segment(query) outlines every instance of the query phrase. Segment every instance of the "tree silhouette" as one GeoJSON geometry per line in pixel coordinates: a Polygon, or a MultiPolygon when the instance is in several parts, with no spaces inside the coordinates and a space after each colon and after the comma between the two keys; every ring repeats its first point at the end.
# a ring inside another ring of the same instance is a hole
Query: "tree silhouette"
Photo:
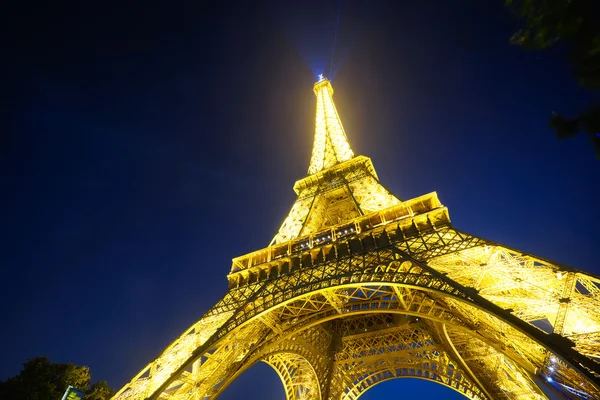
{"type": "Polygon", "coordinates": [[[90,375],[88,367],[75,365],[70,363],[51,363],[46,356],[32,358],[23,364],[23,368],[19,374],[0,383],[0,399],[23,400],[60,400],[69,385],[86,393],[85,400],[109,400],[113,393],[105,381],[99,381],[90,387],[90,375]]]}
{"type": "MultiPolygon", "coordinates": [[[[592,91],[600,91],[600,1],[596,0],[506,0],[506,5],[512,9],[524,22],[524,28],[515,33],[511,38],[511,42],[525,48],[538,50],[548,48],[558,43],[563,43],[567,50],[568,60],[572,65],[574,77],[582,88],[592,91]]],[[[555,131],[559,139],[571,137],[580,133],[588,135],[596,151],[596,155],[600,160],[600,104],[594,104],[577,116],[569,118],[554,113],[550,120],[550,125],[555,131]]]]}

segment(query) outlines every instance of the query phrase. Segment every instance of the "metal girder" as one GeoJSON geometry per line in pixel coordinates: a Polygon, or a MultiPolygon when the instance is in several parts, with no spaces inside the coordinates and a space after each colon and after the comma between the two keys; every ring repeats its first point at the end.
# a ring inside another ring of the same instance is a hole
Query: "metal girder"
{"type": "Polygon", "coordinates": [[[380,183],[370,159],[352,153],[333,103],[331,85],[327,79],[316,84],[317,124],[310,175],[296,182],[294,189],[299,196],[269,247],[234,259],[229,277],[229,289],[224,297],[116,394],[113,399],[215,399],[226,387],[253,364],[262,361],[272,366],[282,379],[288,399],[355,399],[379,382],[400,378],[427,379],[459,391],[471,399],[545,399],[550,392],[556,398],[600,398],[600,278],[460,231],[451,226],[448,211],[432,193],[402,202],[380,183]]]}
{"type": "MultiPolygon", "coordinates": [[[[486,300],[485,296],[452,280],[447,261],[442,256],[431,261],[431,266],[401,251],[401,246],[390,245],[319,264],[262,283],[261,296],[256,296],[224,323],[215,334],[218,341],[229,336],[236,337],[235,332],[254,320],[261,321],[271,327],[277,322],[280,331],[274,333],[284,333],[298,329],[297,324],[313,319],[312,323],[355,313],[372,313],[395,309],[435,321],[443,321],[450,325],[461,326],[480,335],[485,331],[488,336],[486,340],[500,343],[508,337],[511,344],[502,350],[515,359],[522,359],[519,365],[533,368],[544,365],[537,355],[545,345],[553,354],[566,360],[565,370],[580,371],[574,374],[563,374],[566,378],[565,385],[571,387],[589,380],[589,375],[573,366],[573,354],[580,354],[573,350],[564,351],[552,342],[552,338],[528,322],[519,319],[500,307],[490,300],[486,300]],[[433,293],[446,299],[441,301],[426,293],[433,293]],[[439,272],[434,266],[441,265],[439,272]]],[[[462,250],[472,253],[477,250],[490,254],[489,245],[462,250]]],[[[243,293],[252,293],[242,286],[233,290],[243,293]]],[[[214,307],[227,310],[227,304],[218,304],[214,307]]],[[[464,267],[459,262],[460,272],[464,276],[464,267]]],[[[593,344],[586,354],[596,351],[593,344]]],[[[447,257],[457,257],[457,253],[450,253],[447,257]]],[[[512,265],[518,265],[518,260],[511,260],[512,265]]],[[[507,250],[501,248],[505,260],[507,250]]],[[[496,268],[504,274],[506,269],[496,268]]],[[[208,312],[208,318],[215,314],[208,312]]],[[[521,275],[523,266],[518,268],[521,275]]],[[[593,380],[588,385],[594,387],[593,380]]],[[[576,360],[583,359],[581,354],[576,360]]]]}

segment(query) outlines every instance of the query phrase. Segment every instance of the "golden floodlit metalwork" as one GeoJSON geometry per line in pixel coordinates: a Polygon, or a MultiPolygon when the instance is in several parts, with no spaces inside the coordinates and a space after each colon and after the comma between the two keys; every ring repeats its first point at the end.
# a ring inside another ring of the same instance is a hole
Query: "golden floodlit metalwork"
{"type": "Polygon", "coordinates": [[[451,225],[448,211],[433,192],[404,202],[388,191],[379,181],[370,158],[353,154],[332,99],[333,88],[325,77],[314,85],[317,103],[314,145],[307,176],[293,185],[298,197],[268,248],[233,259],[228,290],[222,299],[120,390],[113,399],[214,399],[248,368],[261,361],[271,365],[280,376],[288,399],[355,399],[377,383],[398,378],[414,378],[433,381],[475,399],[600,399],[600,277],[462,232],[451,225]]]}

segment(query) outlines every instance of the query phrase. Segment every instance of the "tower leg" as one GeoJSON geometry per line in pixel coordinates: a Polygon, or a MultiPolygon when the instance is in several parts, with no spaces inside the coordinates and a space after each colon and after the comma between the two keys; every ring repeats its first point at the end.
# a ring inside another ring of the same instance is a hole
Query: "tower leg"
{"type": "Polygon", "coordinates": [[[286,395],[286,400],[321,400],[321,395],[319,385],[319,380],[313,367],[304,357],[290,353],[277,353],[268,357],[263,361],[270,365],[276,370],[282,381],[286,395]]]}

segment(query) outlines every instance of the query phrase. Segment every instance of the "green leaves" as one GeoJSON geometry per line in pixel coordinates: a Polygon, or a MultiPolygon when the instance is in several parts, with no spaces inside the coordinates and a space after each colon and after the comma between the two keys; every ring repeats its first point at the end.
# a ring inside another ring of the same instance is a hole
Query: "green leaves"
{"type": "Polygon", "coordinates": [[[596,153],[597,158],[600,159],[600,106],[583,113],[578,117],[571,119],[567,119],[560,115],[554,114],[550,121],[550,127],[555,130],[558,139],[562,139],[572,137],[578,134],[587,134],[596,153]]]}
{"type": "Polygon", "coordinates": [[[86,393],[85,400],[108,400],[113,396],[115,392],[110,388],[105,380],[97,382],[91,386],[88,392],[86,393]]]}
{"type": "MultiPolygon", "coordinates": [[[[560,41],[564,43],[568,53],[568,60],[573,66],[573,74],[578,85],[583,88],[592,91],[600,90],[600,24],[596,21],[600,20],[600,3],[596,0],[506,0],[506,4],[524,23],[524,27],[512,35],[510,42],[526,48],[539,50],[545,49],[560,41]]],[[[550,125],[559,139],[572,137],[580,133],[588,134],[597,156],[600,160],[600,107],[596,107],[572,119],[568,119],[556,114],[550,119],[550,125]]]]}
{"type": "Polygon", "coordinates": [[[69,363],[52,363],[44,355],[26,361],[19,375],[0,383],[0,398],[18,400],[36,400],[61,399],[68,386],[72,386],[86,392],[85,400],[109,400],[113,393],[106,381],[99,381],[90,387],[90,378],[89,368],[85,366],[79,366],[69,363]]]}

